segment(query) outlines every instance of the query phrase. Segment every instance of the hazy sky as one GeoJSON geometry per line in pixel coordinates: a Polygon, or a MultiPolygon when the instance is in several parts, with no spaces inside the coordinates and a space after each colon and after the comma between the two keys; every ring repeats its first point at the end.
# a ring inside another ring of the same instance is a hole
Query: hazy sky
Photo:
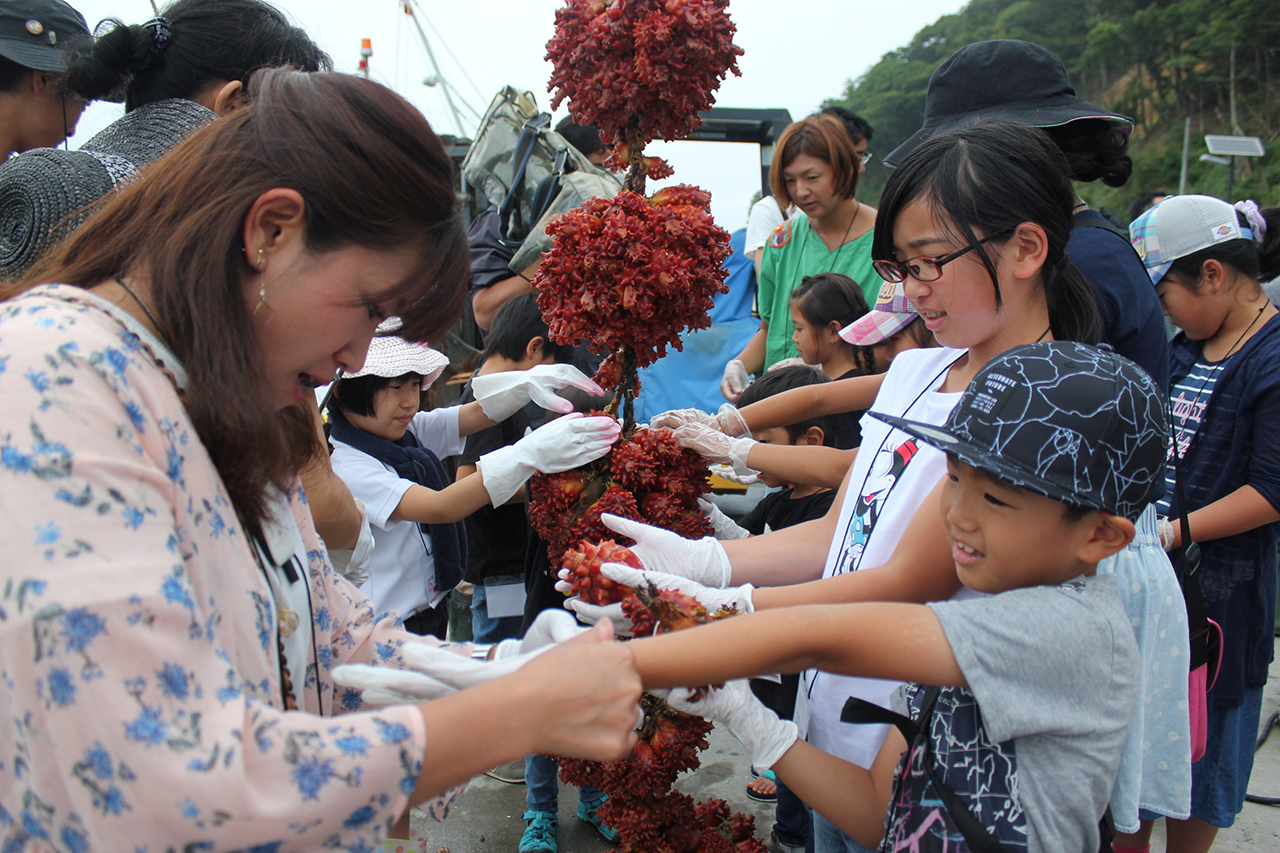
{"type": "MultiPolygon", "coordinates": [[[[717,105],[729,107],[787,108],[795,119],[814,111],[825,99],[840,96],[847,81],[860,76],[886,52],[904,44],[924,25],[963,6],[962,0],[915,0],[905,4],[859,0],[732,0],[729,10],[737,26],[736,43],[746,51],[739,61],[742,77],[730,77],[717,94],[717,105]]],[[[430,41],[443,76],[456,90],[455,101],[462,115],[462,135],[470,136],[485,106],[504,84],[532,90],[545,109],[551,100],[545,89],[551,66],[543,58],[561,0],[420,0],[416,15],[430,41]]],[[[438,132],[460,134],[439,87],[423,86],[423,78],[433,73],[414,26],[398,0],[284,0],[278,2],[333,58],[338,70],[355,71],[359,58],[360,38],[373,39],[372,77],[396,89],[423,110],[438,132]]],[[[673,181],[699,184],[713,193],[713,210],[720,224],[731,231],[745,224],[749,200],[759,188],[759,152],[754,146],[719,143],[679,143],[653,146],[677,168],[673,181]]],[[[109,16],[139,24],[154,15],[148,0],[69,0],[91,24],[109,16]]],[[[98,103],[85,112],[72,147],[119,116],[120,106],[98,103]]]]}

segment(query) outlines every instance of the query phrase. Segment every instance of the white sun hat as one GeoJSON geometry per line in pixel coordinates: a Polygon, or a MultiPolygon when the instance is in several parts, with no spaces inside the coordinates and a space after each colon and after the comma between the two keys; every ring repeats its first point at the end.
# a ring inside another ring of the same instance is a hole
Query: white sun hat
{"type": "Polygon", "coordinates": [[[342,374],[343,378],[355,378],[366,376],[393,378],[410,373],[420,374],[423,378],[422,386],[424,390],[436,380],[449,362],[448,356],[431,348],[425,344],[410,342],[396,334],[403,327],[400,317],[389,317],[378,326],[369,348],[364,364],[359,371],[342,374]]]}

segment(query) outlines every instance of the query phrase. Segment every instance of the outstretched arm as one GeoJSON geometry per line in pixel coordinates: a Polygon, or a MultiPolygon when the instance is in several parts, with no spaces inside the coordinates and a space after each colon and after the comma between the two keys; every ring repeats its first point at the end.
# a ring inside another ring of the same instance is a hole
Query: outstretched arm
{"type": "MultiPolygon", "coordinates": [[[[1188,520],[1193,540],[1199,542],[1212,541],[1252,530],[1260,526],[1280,520],[1280,513],[1254,486],[1247,485],[1202,508],[1189,513],[1188,520]]],[[[1174,531],[1174,547],[1181,547],[1181,527],[1176,518],[1171,520],[1174,531]]]]}
{"type": "Polygon", "coordinates": [[[870,409],[873,404],[883,381],[884,374],[851,378],[788,390],[738,409],[752,432],[789,425],[806,418],[870,409]]]}
{"type": "Polygon", "coordinates": [[[785,479],[791,483],[820,486],[827,488],[839,488],[856,457],[857,449],[841,450],[833,447],[806,445],[784,445],[758,442],[752,445],[745,461],[751,469],[785,479]]]}
{"type": "Polygon", "coordinates": [[[950,541],[938,510],[942,485],[941,481],[923,502],[909,523],[891,557],[882,565],[801,584],[758,589],[753,592],[752,602],[755,610],[811,604],[869,601],[925,602],[949,599],[961,587],[950,553],[950,541]]]}
{"type": "Polygon", "coordinates": [[[925,605],[878,602],[785,608],[736,616],[692,629],[633,641],[630,646],[636,657],[637,669],[646,688],[722,683],[728,680],[775,672],[790,673],[812,668],[839,674],[918,682],[942,686],[967,685],[936,615],[925,605]]]}
{"type": "Polygon", "coordinates": [[[481,507],[490,504],[490,497],[479,474],[472,474],[439,491],[415,484],[408,488],[390,517],[394,521],[408,521],[427,524],[443,524],[462,520],[481,507]]]}

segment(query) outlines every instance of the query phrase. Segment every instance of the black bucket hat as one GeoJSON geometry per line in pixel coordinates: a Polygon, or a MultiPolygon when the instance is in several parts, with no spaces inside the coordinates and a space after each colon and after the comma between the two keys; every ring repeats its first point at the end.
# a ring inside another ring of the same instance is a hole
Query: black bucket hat
{"type": "Polygon", "coordinates": [[[871,415],[1001,480],[1064,503],[1112,513],[1135,521],[1148,504],[1160,498],[1164,491],[1169,431],[1166,416],[1166,399],[1149,375],[1134,363],[1107,349],[1067,341],[1039,343],[1014,348],[993,359],[974,377],[943,428],[871,411],[871,415]]]}
{"type": "Polygon", "coordinates": [[[90,34],[84,16],[62,0],[4,0],[0,5],[0,55],[24,67],[40,71],[61,72],[66,70],[68,51],[79,40],[88,38],[90,34]]]}
{"type": "Polygon", "coordinates": [[[1010,119],[1041,128],[1054,127],[1083,119],[1104,119],[1132,126],[1133,120],[1079,98],[1061,61],[1044,47],[1026,41],[1009,39],[978,42],[963,47],[943,62],[931,76],[927,92],[924,125],[883,159],[887,165],[896,166],[922,142],[940,133],[990,119],[1010,119]]]}

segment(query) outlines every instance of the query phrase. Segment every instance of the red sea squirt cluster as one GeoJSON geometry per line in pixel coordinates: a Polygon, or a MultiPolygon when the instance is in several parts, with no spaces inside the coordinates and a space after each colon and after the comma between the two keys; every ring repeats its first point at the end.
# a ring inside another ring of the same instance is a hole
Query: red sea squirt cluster
{"type": "Polygon", "coordinates": [[[634,349],[636,367],[644,368],[665,355],[668,345],[680,349],[683,329],[704,329],[710,325],[708,314],[716,294],[725,292],[723,260],[727,257],[729,235],[715,224],[710,212],[710,194],[696,187],[679,185],[662,189],[650,199],[626,190],[611,199],[592,199],[551,224],[547,230],[553,244],[532,284],[538,291],[537,303],[556,342],[575,345],[586,341],[591,351],[608,357],[597,376],[606,382],[616,369],[612,361],[621,346],[634,349]]]}
{"type": "MultiPolygon", "coordinates": [[[[736,61],[743,51],[732,42],[736,29],[727,12],[727,0],[570,0],[556,12],[556,33],[548,44],[546,58],[554,65],[548,88],[553,91],[552,108],[567,99],[574,119],[581,124],[599,124],[604,142],[620,147],[638,142],[641,147],[654,138],[681,139],[701,124],[698,113],[714,105],[714,92],[729,73],[741,76],[736,61]],[[643,129],[637,129],[636,116],[643,116],[643,129]]],[[[626,167],[629,154],[615,150],[616,169],[626,167]]]]}

